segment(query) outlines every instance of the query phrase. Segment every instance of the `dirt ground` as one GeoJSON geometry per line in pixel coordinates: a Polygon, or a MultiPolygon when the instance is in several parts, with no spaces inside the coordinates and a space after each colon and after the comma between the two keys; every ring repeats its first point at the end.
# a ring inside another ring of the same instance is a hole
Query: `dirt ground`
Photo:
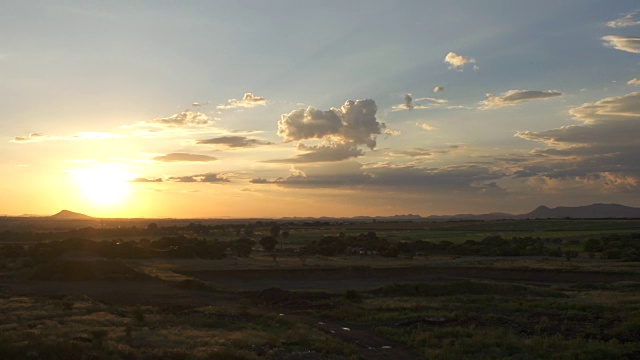
{"type": "Polygon", "coordinates": [[[388,340],[376,333],[374,329],[317,318],[304,308],[305,296],[336,297],[338,292],[349,290],[369,290],[393,283],[414,282],[443,282],[470,279],[549,285],[585,282],[607,283],[638,280],[638,274],[624,273],[535,269],[501,269],[463,265],[385,268],[350,267],[343,268],[251,269],[201,270],[181,270],[152,263],[137,262],[128,265],[145,276],[122,279],[112,279],[101,274],[96,275],[100,279],[92,280],[66,281],[63,272],[55,273],[43,280],[37,280],[23,276],[0,276],[0,293],[4,296],[26,296],[50,298],[63,298],[70,295],[84,296],[109,305],[139,305],[152,306],[169,311],[179,311],[208,306],[229,307],[249,302],[256,305],[261,311],[286,317],[305,324],[357,346],[362,356],[367,359],[409,359],[420,358],[406,347],[388,340]],[[307,290],[317,291],[310,294],[307,290]]]}
{"type": "Polygon", "coordinates": [[[365,269],[328,269],[270,270],[185,271],[181,274],[199,279],[217,285],[237,289],[259,290],[273,287],[291,290],[320,290],[325,291],[368,290],[395,283],[410,282],[438,282],[469,279],[513,282],[535,284],[565,284],[585,282],[610,283],[624,281],[638,281],[637,274],[572,271],[505,269],[498,269],[471,267],[458,267],[377,268],[365,269]]]}

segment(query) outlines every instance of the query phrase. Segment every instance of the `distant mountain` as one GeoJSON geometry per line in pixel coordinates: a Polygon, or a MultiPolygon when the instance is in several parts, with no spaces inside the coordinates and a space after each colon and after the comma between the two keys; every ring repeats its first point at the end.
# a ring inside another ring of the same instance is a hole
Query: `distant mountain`
{"type": "Polygon", "coordinates": [[[49,218],[59,220],[76,220],[93,219],[91,216],[66,210],[63,210],[58,213],[49,217],[49,218]]]}
{"type": "Polygon", "coordinates": [[[446,215],[436,215],[428,216],[426,219],[434,221],[438,221],[445,220],[443,221],[454,220],[478,220],[482,221],[487,220],[513,219],[517,216],[506,213],[495,212],[497,213],[481,214],[468,214],[446,215]]]}
{"type": "Polygon", "coordinates": [[[563,207],[549,208],[545,206],[540,206],[529,213],[517,216],[517,218],[528,218],[533,219],[538,218],[542,219],[549,218],[640,218],[640,208],[630,207],[618,204],[593,204],[588,206],[568,207],[563,207]]]}

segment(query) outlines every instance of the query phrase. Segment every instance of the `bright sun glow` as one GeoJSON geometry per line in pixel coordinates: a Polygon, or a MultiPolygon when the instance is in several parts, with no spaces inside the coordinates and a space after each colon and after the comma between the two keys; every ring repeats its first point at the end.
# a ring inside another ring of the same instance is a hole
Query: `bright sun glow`
{"type": "Polygon", "coordinates": [[[109,206],[116,205],[126,200],[131,190],[129,186],[129,181],[134,176],[120,168],[113,166],[101,166],[92,168],[78,169],[71,171],[73,177],[83,195],[94,204],[100,206],[109,206]]]}

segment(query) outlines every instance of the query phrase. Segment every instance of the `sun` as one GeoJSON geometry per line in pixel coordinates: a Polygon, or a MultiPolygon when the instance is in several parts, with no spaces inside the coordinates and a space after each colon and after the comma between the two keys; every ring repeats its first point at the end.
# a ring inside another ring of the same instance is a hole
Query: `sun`
{"type": "Polygon", "coordinates": [[[131,191],[129,184],[133,175],[116,166],[109,166],[105,165],[73,170],[71,173],[82,195],[93,204],[97,206],[105,207],[117,205],[125,201],[129,195],[131,191]]]}

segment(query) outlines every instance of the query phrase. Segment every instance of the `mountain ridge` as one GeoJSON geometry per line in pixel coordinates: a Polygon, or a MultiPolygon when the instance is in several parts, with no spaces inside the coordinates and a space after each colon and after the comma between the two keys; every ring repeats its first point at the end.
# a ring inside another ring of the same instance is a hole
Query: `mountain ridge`
{"type": "Polygon", "coordinates": [[[51,216],[49,216],[49,218],[59,220],[76,220],[91,219],[95,219],[92,217],[84,214],[71,211],[67,210],[61,210],[61,211],[51,216]]]}
{"type": "MultiPolygon", "coordinates": [[[[596,203],[591,205],[579,206],[562,206],[551,208],[542,204],[528,213],[520,214],[512,214],[500,212],[481,214],[430,215],[424,216],[413,214],[403,214],[384,216],[331,217],[327,216],[317,217],[284,217],[277,219],[283,221],[334,221],[338,220],[347,221],[408,221],[440,221],[463,220],[474,220],[478,221],[491,220],[543,219],[560,219],[564,218],[589,219],[616,218],[640,218],[640,208],[613,203],[609,204],[596,203]]],[[[95,217],[67,210],[62,210],[54,215],[41,217],[56,220],[95,220],[95,217]]]]}

